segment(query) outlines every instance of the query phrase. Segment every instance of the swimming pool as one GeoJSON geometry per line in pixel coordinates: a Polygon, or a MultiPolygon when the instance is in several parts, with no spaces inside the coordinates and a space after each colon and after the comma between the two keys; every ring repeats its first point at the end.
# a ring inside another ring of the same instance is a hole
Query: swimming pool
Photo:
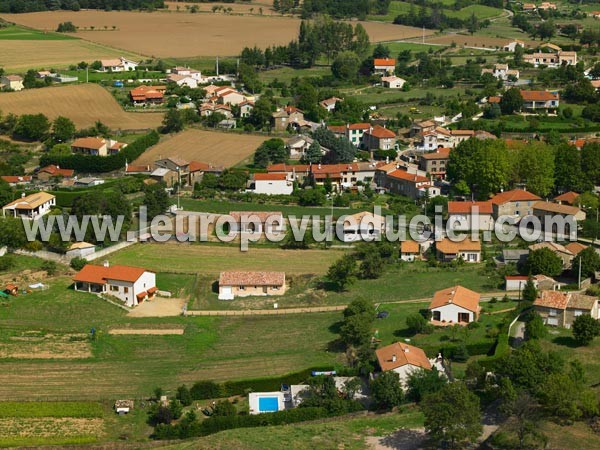
{"type": "Polygon", "coordinates": [[[279,406],[278,397],[258,397],[258,408],[259,412],[276,412],[279,410],[279,406]]]}

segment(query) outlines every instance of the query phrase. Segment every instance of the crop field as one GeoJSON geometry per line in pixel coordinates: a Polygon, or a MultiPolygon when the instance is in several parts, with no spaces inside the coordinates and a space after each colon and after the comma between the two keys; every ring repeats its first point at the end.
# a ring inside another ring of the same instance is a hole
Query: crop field
{"type": "Polygon", "coordinates": [[[72,119],[77,127],[90,127],[98,120],[114,129],[132,130],[154,128],[160,125],[163,115],[158,113],[130,113],[124,112],[117,102],[105,89],[95,84],[59,86],[50,88],[25,90],[0,94],[0,109],[4,114],[13,113],[18,115],[27,114],[43,113],[51,120],[59,116],[64,116],[72,119]]]}
{"type": "Polygon", "coordinates": [[[142,154],[133,164],[145,165],[152,164],[155,160],[172,156],[176,156],[189,161],[195,160],[219,166],[230,167],[239,163],[251,155],[267,138],[262,136],[232,133],[208,131],[190,129],[171,137],[167,137],[158,144],[142,154]]]}
{"type": "Polygon", "coordinates": [[[9,26],[4,28],[0,28],[0,40],[72,40],[76,38],[69,34],[41,31],[15,26],[9,26]]]}
{"type": "Polygon", "coordinates": [[[195,245],[167,244],[153,244],[147,243],[132,246],[112,254],[109,258],[110,263],[136,265],[143,261],[145,268],[157,271],[196,273],[207,275],[215,275],[224,270],[250,270],[283,271],[290,274],[322,274],[326,272],[330,264],[340,257],[343,252],[334,250],[287,250],[272,248],[250,247],[248,252],[241,252],[237,246],[229,245],[213,245],[206,243],[195,245]]]}
{"type": "MultiPolygon", "coordinates": [[[[165,4],[169,11],[185,13],[189,13],[188,9],[195,5],[198,10],[198,13],[207,13],[214,14],[212,11],[213,7],[231,8],[232,10],[230,14],[243,14],[266,15],[281,15],[272,9],[272,2],[264,0],[262,1],[248,1],[246,0],[242,3],[213,2],[207,3],[202,3],[167,1],[165,4]]],[[[221,10],[215,13],[218,14],[224,14],[221,10]]]]}
{"type": "MultiPolygon", "coordinates": [[[[148,56],[182,58],[194,56],[226,56],[237,55],[245,46],[265,48],[272,45],[286,44],[297,37],[300,19],[288,17],[269,17],[253,15],[246,16],[218,14],[184,14],[168,12],[148,12],[59,11],[22,14],[2,14],[2,18],[33,28],[43,30],[54,30],[60,22],[70,21],[80,28],[76,36],[98,43],[148,56]]],[[[399,40],[423,35],[422,29],[375,22],[362,22],[372,42],[399,40]]],[[[430,29],[426,34],[433,34],[430,29]]]]}

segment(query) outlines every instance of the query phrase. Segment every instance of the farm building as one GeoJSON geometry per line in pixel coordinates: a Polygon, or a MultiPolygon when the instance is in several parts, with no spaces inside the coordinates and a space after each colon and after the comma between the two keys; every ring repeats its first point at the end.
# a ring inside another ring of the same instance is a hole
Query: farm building
{"type": "Polygon", "coordinates": [[[286,289],[285,272],[240,271],[226,271],[220,273],[219,282],[219,293],[218,298],[221,300],[232,300],[236,297],[279,295],[283,295],[286,289]]]}
{"type": "Polygon", "coordinates": [[[104,294],[116,297],[123,301],[127,306],[132,307],[137,305],[146,300],[153,298],[158,290],[156,286],[156,278],[155,273],[142,268],[120,265],[111,265],[106,261],[102,266],[87,264],[73,278],[75,290],[99,294],[104,294]]]}
{"type": "Polygon", "coordinates": [[[431,321],[437,325],[467,324],[476,321],[479,315],[480,309],[479,303],[480,299],[480,294],[459,285],[438,291],[434,295],[433,299],[428,308],[432,314],[431,321]]]}
{"type": "Polygon", "coordinates": [[[3,206],[3,216],[17,217],[35,220],[50,212],[51,208],[56,205],[56,198],[54,195],[44,192],[39,192],[25,196],[24,192],[22,197],[3,206]]]}
{"type": "Polygon", "coordinates": [[[1,77],[0,78],[0,89],[7,90],[20,91],[24,89],[23,80],[22,76],[16,75],[6,75],[1,77]]]}

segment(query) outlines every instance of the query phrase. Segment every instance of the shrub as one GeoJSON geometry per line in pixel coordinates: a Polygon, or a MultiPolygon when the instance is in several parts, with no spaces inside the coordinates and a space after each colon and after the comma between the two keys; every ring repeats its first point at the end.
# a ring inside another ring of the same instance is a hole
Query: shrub
{"type": "Polygon", "coordinates": [[[58,266],[56,262],[52,261],[44,261],[41,266],[42,270],[46,271],[49,276],[53,276],[57,271],[58,266]]]}
{"type": "Polygon", "coordinates": [[[12,255],[5,255],[1,257],[0,258],[0,271],[7,271],[15,267],[16,264],[15,259],[12,255]]]}
{"type": "Polygon", "coordinates": [[[178,387],[176,395],[176,398],[180,401],[183,406],[188,406],[192,404],[193,399],[190,390],[184,385],[178,387]]]}
{"type": "Polygon", "coordinates": [[[81,257],[75,257],[71,259],[70,263],[70,267],[74,269],[75,270],[79,271],[88,263],[86,259],[81,257]]]}
{"type": "Polygon", "coordinates": [[[211,381],[199,381],[194,384],[190,390],[190,394],[193,400],[199,400],[215,398],[223,397],[223,390],[220,385],[211,381]]]}

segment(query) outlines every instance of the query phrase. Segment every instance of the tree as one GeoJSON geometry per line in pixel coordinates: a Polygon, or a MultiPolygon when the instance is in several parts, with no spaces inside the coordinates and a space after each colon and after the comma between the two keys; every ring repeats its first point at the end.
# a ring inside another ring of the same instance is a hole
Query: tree
{"type": "Polygon", "coordinates": [[[254,107],[252,110],[248,119],[249,122],[259,129],[269,129],[270,127],[271,116],[273,112],[273,105],[270,99],[266,96],[261,96],[255,103],[254,107]]]}
{"type": "Polygon", "coordinates": [[[451,449],[464,442],[473,443],[482,432],[479,398],[469,391],[462,381],[447,384],[436,392],[426,396],[421,403],[421,408],[425,417],[425,429],[433,440],[438,444],[448,443],[451,449]]]}
{"type": "Polygon", "coordinates": [[[13,133],[15,137],[33,141],[42,140],[46,137],[50,129],[50,123],[47,117],[41,113],[33,115],[27,114],[19,117],[14,128],[13,133]]]}
{"type": "Polygon", "coordinates": [[[556,30],[556,26],[552,20],[548,20],[539,24],[536,30],[536,33],[542,40],[549,39],[554,36],[556,30]]]}
{"type": "Polygon", "coordinates": [[[583,278],[593,277],[596,272],[600,270],[600,256],[596,250],[596,249],[590,246],[580,252],[574,259],[572,263],[572,271],[577,274],[581,264],[581,274],[583,278]]]}
{"type": "Polygon", "coordinates": [[[551,250],[548,248],[542,248],[540,249],[534,250],[529,253],[525,267],[528,272],[534,275],[542,274],[551,277],[557,276],[561,274],[563,270],[563,264],[561,258],[551,250]]]}
{"type": "Polygon", "coordinates": [[[591,184],[596,185],[600,185],[600,143],[588,143],[581,149],[581,165],[585,175],[591,184]]]}
{"type": "Polygon", "coordinates": [[[155,216],[166,213],[170,203],[168,195],[166,191],[166,187],[164,183],[157,183],[146,186],[144,190],[144,198],[143,205],[145,205],[147,209],[147,216],[148,220],[152,220],[155,216]]]}
{"type": "Polygon", "coordinates": [[[68,21],[67,22],[63,22],[59,24],[56,31],[62,33],[75,33],[77,30],[76,26],[75,26],[72,22],[68,21]]]}
{"type": "Polygon", "coordinates": [[[362,298],[358,298],[350,303],[343,313],[344,317],[340,330],[340,334],[343,342],[348,346],[358,348],[369,344],[372,336],[372,328],[375,317],[375,308],[370,300],[362,298]]]}
{"type": "Polygon", "coordinates": [[[526,283],[523,289],[522,296],[523,300],[527,302],[533,302],[537,299],[538,293],[537,289],[534,282],[533,278],[530,274],[526,283]]]}
{"type": "Polygon", "coordinates": [[[419,402],[428,395],[436,392],[443,388],[446,385],[447,381],[444,376],[441,375],[435,367],[430,370],[419,369],[410,373],[407,382],[408,391],[407,392],[407,398],[412,401],[419,402]]]}
{"type": "Polygon", "coordinates": [[[418,313],[407,315],[406,320],[406,324],[410,331],[415,334],[423,333],[427,330],[429,323],[422,314],[418,313]]]}
{"type": "Polygon", "coordinates": [[[217,402],[213,408],[213,415],[218,417],[225,416],[233,416],[237,414],[236,410],[235,405],[228,400],[222,400],[217,402]]]}
{"type": "Polygon", "coordinates": [[[523,100],[519,88],[513,87],[505,92],[502,97],[500,101],[500,108],[503,114],[508,115],[521,111],[523,104],[523,100]]]}
{"type": "Polygon", "coordinates": [[[355,259],[353,255],[348,254],[343,256],[331,265],[328,270],[327,275],[328,280],[336,285],[339,290],[342,291],[350,284],[354,281],[356,270],[356,266],[355,259]]]}
{"type": "Polygon", "coordinates": [[[518,151],[516,165],[516,177],[519,182],[526,184],[528,190],[542,197],[548,196],[554,187],[555,166],[554,161],[554,153],[550,147],[546,144],[533,142],[518,151]]]}
{"type": "Polygon", "coordinates": [[[58,116],[53,122],[52,127],[52,131],[54,139],[59,142],[65,142],[71,139],[74,135],[76,131],[76,128],[73,122],[68,118],[62,116],[58,116]]]}
{"type": "Polygon", "coordinates": [[[467,29],[472,36],[479,28],[479,22],[475,13],[472,13],[472,14],[469,19],[467,25],[467,29]]]}
{"type": "Polygon", "coordinates": [[[339,54],[333,61],[331,68],[333,75],[338,79],[346,81],[354,81],[356,79],[360,65],[360,61],[358,57],[354,52],[348,51],[339,54]]]}
{"type": "Polygon", "coordinates": [[[375,47],[373,51],[373,58],[383,59],[384,58],[389,58],[391,54],[389,47],[388,47],[381,43],[378,43],[375,47]]]}
{"type": "Polygon", "coordinates": [[[256,151],[254,157],[254,166],[261,168],[266,168],[271,163],[283,163],[289,155],[288,151],[283,140],[279,138],[272,138],[263,142],[256,151]]]}
{"type": "Polygon", "coordinates": [[[380,277],[383,272],[384,268],[384,262],[379,253],[372,251],[366,254],[363,260],[360,265],[359,270],[360,277],[364,279],[376,279],[380,277]]]}
{"type": "Polygon", "coordinates": [[[162,123],[163,125],[161,132],[165,134],[170,133],[175,133],[181,131],[184,127],[184,123],[183,119],[179,110],[175,109],[170,109],[165,115],[162,123]]]}
{"type": "Polygon", "coordinates": [[[320,162],[323,156],[321,146],[318,141],[312,141],[314,142],[310,145],[305,154],[304,159],[306,163],[316,163],[320,162]]]}
{"type": "Polygon", "coordinates": [[[57,156],[57,157],[64,156],[68,156],[72,154],[71,148],[69,144],[63,143],[59,143],[61,144],[56,144],[52,147],[48,153],[48,155],[57,156]]]}
{"type": "Polygon", "coordinates": [[[176,398],[180,401],[183,406],[188,406],[192,404],[193,400],[189,389],[184,385],[182,385],[177,388],[176,398]]]}
{"type": "Polygon", "coordinates": [[[87,260],[85,258],[79,257],[75,257],[71,259],[70,263],[70,267],[77,271],[80,271],[87,264],[87,260]]]}
{"type": "Polygon", "coordinates": [[[56,274],[58,267],[56,262],[47,260],[43,262],[41,266],[40,266],[42,270],[46,271],[48,276],[52,276],[56,274]]]}
{"type": "Polygon", "coordinates": [[[584,315],[577,316],[573,322],[572,329],[574,339],[581,345],[589,345],[600,333],[600,322],[587,314],[582,314],[584,315]]]}
{"type": "Polygon", "coordinates": [[[576,147],[565,143],[556,147],[555,154],[555,186],[557,191],[575,191],[579,192],[586,191],[590,187],[588,182],[582,171],[581,158],[581,153],[576,147]]]}
{"type": "Polygon", "coordinates": [[[530,316],[525,328],[525,332],[528,339],[539,339],[544,338],[547,334],[547,330],[544,324],[543,320],[539,314],[533,312],[530,316]]]}
{"type": "Polygon", "coordinates": [[[400,380],[399,374],[391,370],[380,373],[371,383],[371,392],[373,400],[378,408],[383,409],[390,409],[401,405],[404,399],[404,394],[400,380]]]}
{"type": "Polygon", "coordinates": [[[524,48],[520,45],[516,45],[513,57],[513,62],[516,67],[522,66],[523,62],[524,48]]]}

